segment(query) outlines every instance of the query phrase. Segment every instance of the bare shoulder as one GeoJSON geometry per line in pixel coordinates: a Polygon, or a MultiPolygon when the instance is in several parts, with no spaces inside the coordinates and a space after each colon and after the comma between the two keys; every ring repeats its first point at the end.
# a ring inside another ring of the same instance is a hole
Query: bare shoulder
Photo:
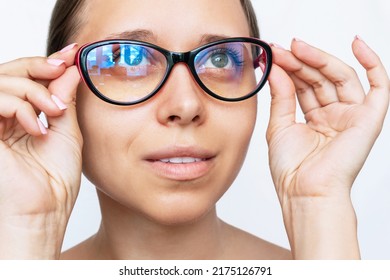
{"type": "Polygon", "coordinates": [[[226,259],[261,259],[276,260],[280,260],[293,259],[290,251],[284,248],[257,237],[249,233],[228,224],[224,222],[224,232],[226,245],[225,253],[226,259]]]}
{"type": "Polygon", "coordinates": [[[97,255],[92,252],[91,248],[93,248],[92,243],[95,236],[93,236],[75,246],[63,252],[62,253],[60,259],[65,260],[93,260],[97,259],[97,255]]]}

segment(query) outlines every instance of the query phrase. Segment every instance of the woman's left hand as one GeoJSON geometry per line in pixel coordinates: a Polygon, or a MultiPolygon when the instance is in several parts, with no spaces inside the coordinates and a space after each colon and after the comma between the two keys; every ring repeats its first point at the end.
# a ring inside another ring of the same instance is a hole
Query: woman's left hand
{"type": "Polygon", "coordinates": [[[360,64],[366,69],[370,87],[367,95],[364,90],[355,71],[350,67],[338,59],[299,40],[293,40],[290,51],[277,47],[273,47],[274,65],[269,79],[272,98],[270,123],[267,132],[267,137],[271,172],[282,208],[287,232],[289,237],[294,258],[359,258],[359,253],[356,234],[356,220],[350,197],[350,190],[372,147],[381,130],[389,103],[390,82],[383,65],[377,55],[360,39],[356,38],[352,44],[353,51],[360,64]],[[307,122],[301,124],[296,121],[296,96],[307,122]]]}

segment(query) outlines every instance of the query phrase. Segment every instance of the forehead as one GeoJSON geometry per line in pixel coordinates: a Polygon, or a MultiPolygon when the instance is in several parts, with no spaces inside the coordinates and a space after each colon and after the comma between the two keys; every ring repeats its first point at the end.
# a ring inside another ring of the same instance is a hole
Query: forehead
{"type": "Polygon", "coordinates": [[[249,36],[249,27],[243,10],[239,0],[146,0],[112,0],[108,1],[104,0],[87,0],[85,12],[82,16],[85,23],[82,28],[77,39],[78,43],[87,43],[100,40],[107,38],[114,37],[118,34],[130,34],[137,30],[142,30],[154,35],[146,39],[147,40],[172,50],[181,51],[187,50],[193,47],[206,36],[213,35],[226,37],[249,36]]]}

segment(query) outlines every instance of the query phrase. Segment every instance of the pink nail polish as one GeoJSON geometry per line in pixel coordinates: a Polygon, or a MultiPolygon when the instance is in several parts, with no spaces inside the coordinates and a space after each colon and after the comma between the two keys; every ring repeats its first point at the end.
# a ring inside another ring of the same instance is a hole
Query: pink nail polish
{"type": "Polygon", "coordinates": [[[47,130],[39,118],[37,118],[37,122],[40,130],[43,135],[46,135],[48,133],[47,130]]]}
{"type": "Polygon", "coordinates": [[[78,43],[74,43],[72,44],[71,44],[65,47],[61,50],[60,49],[60,53],[64,53],[69,51],[73,49],[77,44],[78,43]]]}
{"type": "Polygon", "coordinates": [[[67,107],[57,96],[53,95],[51,95],[51,97],[53,101],[57,106],[60,110],[64,110],[68,108],[67,107]]]}
{"type": "Polygon", "coordinates": [[[355,38],[356,39],[364,42],[364,41],[360,35],[356,35],[355,38]]]}
{"type": "Polygon", "coordinates": [[[278,44],[274,43],[270,43],[270,47],[271,46],[275,47],[279,49],[285,50],[285,48],[278,44]]]}
{"type": "Polygon", "coordinates": [[[293,40],[294,41],[298,42],[302,42],[304,41],[298,38],[294,37],[293,40]]]}
{"type": "Polygon", "coordinates": [[[56,59],[48,59],[47,62],[48,63],[51,65],[55,66],[59,66],[65,63],[65,61],[64,60],[56,59]]]}

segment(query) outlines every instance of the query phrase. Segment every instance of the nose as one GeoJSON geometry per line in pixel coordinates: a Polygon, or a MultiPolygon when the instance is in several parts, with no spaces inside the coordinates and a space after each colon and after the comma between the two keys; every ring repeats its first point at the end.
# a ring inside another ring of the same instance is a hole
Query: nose
{"type": "Polygon", "coordinates": [[[165,125],[177,125],[182,126],[191,125],[199,125],[205,120],[205,110],[204,103],[205,95],[194,79],[188,67],[183,63],[177,63],[173,69],[164,85],[160,90],[158,109],[158,118],[159,122],[165,125]]]}

